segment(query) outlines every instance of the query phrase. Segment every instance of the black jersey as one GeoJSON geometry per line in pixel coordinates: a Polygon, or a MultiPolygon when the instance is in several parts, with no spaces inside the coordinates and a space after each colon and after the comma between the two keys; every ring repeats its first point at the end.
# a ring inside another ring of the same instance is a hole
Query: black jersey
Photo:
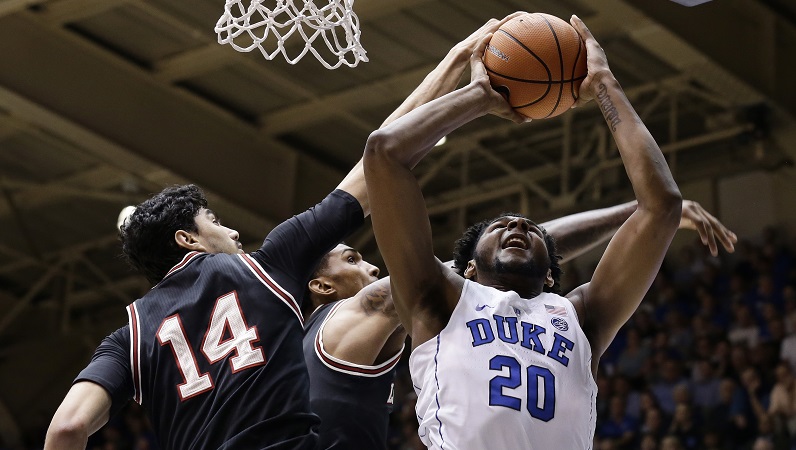
{"type": "Polygon", "coordinates": [[[314,449],[318,446],[317,425],[320,419],[310,411],[308,374],[302,351],[303,323],[300,304],[307,282],[319,260],[340,241],[363,223],[362,209],[353,197],[342,191],[334,191],[322,203],[274,228],[259,250],[247,255],[189,253],[145,296],[128,306],[129,325],[105,340],[90,364],[77,379],[96,382],[110,391],[116,410],[119,402],[132,396],[147,411],[162,449],[314,449]]]}
{"type": "Polygon", "coordinates": [[[319,307],[311,316],[305,327],[304,352],[311,379],[310,397],[312,410],[321,417],[320,436],[322,448],[339,450],[386,449],[389,414],[392,410],[393,400],[393,383],[395,376],[395,368],[401,356],[401,351],[385,362],[376,366],[370,366],[353,364],[334,357],[325,351],[321,332],[325,323],[342,303],[349,300],[343,300],[319,307]]]}

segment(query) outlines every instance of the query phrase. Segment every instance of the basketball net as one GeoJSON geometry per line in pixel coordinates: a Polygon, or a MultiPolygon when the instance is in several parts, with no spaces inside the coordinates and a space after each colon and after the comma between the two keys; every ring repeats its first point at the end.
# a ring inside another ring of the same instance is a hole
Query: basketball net
{"type": "Polygon", "coordinates": [[[368,62],[366,52],[360,43],[359,21],[352,7],[354,0],[318,0],[330,2],[319,8],[310,0],[226,0],[224,13],[217,22],[215,29],[220,44],[228,44],[240,52],[249,52],[257,48],[267,60],[272,60],[280,52],[290,64],[295,64],[310,51],[327,69],[335,69],[344,64],[353,68],[361,61],[368,62]],[[285,41],[293,35],[297,35],[304,39],[305,44],[298,56],[291,58],[285,49],[285,41]],[[319,46],[324,42],[330,53],[324,57],[313,45],[319,46]],[[269,3],[272,7],[266,7],[263,3],[269,3]]]}

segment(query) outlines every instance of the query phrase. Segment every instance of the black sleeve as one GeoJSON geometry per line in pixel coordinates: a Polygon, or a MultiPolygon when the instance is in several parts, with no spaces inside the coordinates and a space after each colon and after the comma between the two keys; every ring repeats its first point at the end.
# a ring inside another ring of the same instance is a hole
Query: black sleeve
{"type": "Polygon", "coordinates": [[[129,325],[126,325],[105,338],[97,348],[88,366],[80,372],[74,382],[87,381],[93,382],[104,388],[110,395],[112,399],[111,418],[132,398],[134,390],[130,365],[130,336],[129,325]]]}
{"type": "Polygon", "coordinates": [[[322,257],[360,227],[364,222],[364,215],[361,205],[353,196],[343,190],[335,190],[321,202],[308,210],[285,221],[269,233],[260,249],[251,255],[265,266],[279,270],[298,284],[304,284],[322,257]]]}

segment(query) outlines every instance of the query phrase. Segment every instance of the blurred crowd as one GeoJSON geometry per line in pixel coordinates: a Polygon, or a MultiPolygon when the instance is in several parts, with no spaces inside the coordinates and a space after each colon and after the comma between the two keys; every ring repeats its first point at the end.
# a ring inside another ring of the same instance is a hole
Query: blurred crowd
{"type": "MultiPolygon", "coordinates": [[[[696,242],[670,254],[650,291],[633,317],[620,331],[602,358],[596,381],[599,389],[594,450],[642,449],[647,450],[749,450],[796,449],[796,247],[780,229],[768,228],[755,242],[739,241],[735,253],[712,257],[704,246],[696,242]]],[[[103,450],[156,449],[155,441],[140,409],[133,403],[90,439],[89,449],[103,450]]],[[[390,422],[389,448],[395,450],[425,449],[417,436],[414,393],[404,356],[396,381],[394,410],[390,422]]],[[[565,292],[583,282],[576,267],[563,267],[566,272],[563,282],[565,292]]]]}

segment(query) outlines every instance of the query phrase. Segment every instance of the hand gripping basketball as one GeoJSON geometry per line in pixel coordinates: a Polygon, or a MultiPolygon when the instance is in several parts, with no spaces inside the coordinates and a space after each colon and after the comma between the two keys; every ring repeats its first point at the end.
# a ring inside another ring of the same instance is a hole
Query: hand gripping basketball
{"type": "Polygon", "coordinates": [[[492,88],[489,77],[483,62],[483,55],[488,43],[492,37],[491,32],[482,38],[473,52],[470,59],[471,75],[471,84],[479,85],[491,100],[494,106],[490,109],[490,113],[513,121],[516,123],[522,123],[530,121],[531,119],[517,112],[500,93],[492,88]]]}
{"type": "Polygon", "coordinates": [[[494,34],[484,58],[484,62],[494,88],[503,93],[518,112],[530,118],[539,119],[554,117],[568,110],[578,99],[581,81],[586,77],[586,52],[584,43],[576,30],[564,20],[545,13],[517,14],[502,25],[494,34]]]}
{"type": "Polygon", "coordinates": [[[593,99],[595,95],[593,88],[595,84],[595,80],[605,75],[612,75],[607,60],[605,52],[581,19],[574,15],[570,19],[571,25],[578,33],[585,43],[587,56],[587,75],[581,84],[580,89],[580,95],[573,107],[582,105],[593,99]]]}

